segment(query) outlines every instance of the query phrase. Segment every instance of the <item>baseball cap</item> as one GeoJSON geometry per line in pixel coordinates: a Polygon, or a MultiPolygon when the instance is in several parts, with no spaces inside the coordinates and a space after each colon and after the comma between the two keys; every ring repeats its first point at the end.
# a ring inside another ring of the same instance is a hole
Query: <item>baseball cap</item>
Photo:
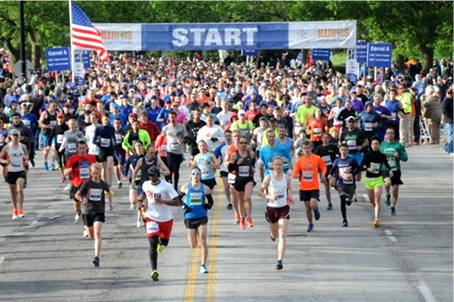
{"type": "Polygon", "coordinates": [[[159,175],[160,173],[160,171],[158,167],[157,166],[153,166],[149,168],[148,171],[148,175],[150,176],[159,175]]]}
{"type": "Polygon", "coordinates": [[[351,120],[355,121],[357,119],[353,116],[351,116],[346,119],[347,122],[351,120]]]}
{"type": "Polygon", "coordinates": [[[20,131],[18,129],[14,129],[10,131],[10,135],[16,135],[20,136],[20,131]]]}
{"type": "Polygon", "coordinates": [[[247,113],[243,110],[239,110],[238,112],[238,116],[239,115],[247,113]]]}
{"type": "Polygon", "coordinates": [[[118,109],[122,108],[121,107],[121,106],[115,103],[112,107],[118,109]]]}
{"type": "Polygon", "coordinates": [[[121,98],[128,98],[128,95],[127,94],[123,94],[122,96],[121,94],[121,98]]]}
{"type": "Polygon", "coordinates": [[[129,117],[134,117],[136,120],[138,117],[136,113],[131,113],[130,112],[129,117]]]}
{"type": "Polygon", "coordinates": [[[66,116],[62,113],[58,113],[56,117],[59,118],[63,118],[66,116]]]}
{"type": "Polygon", "coordinates": [[[270,118],[268,121],[271,123],[272,122],[277,122],[275,118],[270,118]]]}

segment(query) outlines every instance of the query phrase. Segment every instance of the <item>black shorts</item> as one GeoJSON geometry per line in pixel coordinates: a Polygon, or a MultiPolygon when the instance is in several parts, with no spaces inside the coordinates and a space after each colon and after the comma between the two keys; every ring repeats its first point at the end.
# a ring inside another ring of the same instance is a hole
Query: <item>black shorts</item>
{"type": "Polygon", "coordinates": [[[307,190],[309,191],[303,190],[305,191],[301,190],[299,192],[300,201],[308,202],[309,201],[312,199],[317,199],[315,200],[320,201],[320,191],[318,190],[307,190]]]}
{"type": "Polygon", "coordinates": [[[114,166],[119,166],[117,165],[123,166],[125,162],[126,153],[125,152],[121,152],[118,151],[114,152],[114,166]]]}
{"type": "Polygon", "coordinates": [[[82,214],[82,218],[85,226],[89,227],[93,226],[94,222],[99,221],[103,223],[105,222],[105,213],[101,213],[97,212],[99,213],[87,214],[82,214]]]}
{"type": "Polygon", "coordinates": [[[200,153],[200,150],[199,150],[197,145],[193,146],[195,145],[191,145],[190,148],[191,159],[193,159],[193,157],[200,153]]]}
{"type": "Polygon", "coordinates": [[[203,184],[206,185],[210,188],[211,191],[217,184],[215,178],[211,178],[213,179],[201,180],[202,185],[203,184]]]}
{"type": "Polygon", "coordinates": [[[71,187],[70,192],[69,190],[69,195],[70,199],[71,199],[77,202],[80,202],[80,200],[77,200],[75,196],[78,191],[81,188],[79,187],[78,187],[72,184],[71,187]]]}
{"type": "Polygon", "coordinates": [[[208,216],[202,216],[204,217],[186,219],[185,217],[184,222],[187,229],[196,229],[201,226],[206,225],[207,225],[208,221],[209,221],[208,216]]]}
{"type": "Polygon", "coordinates": [[[287,204],[286,206],[278,208],[275,208],[267,206],[266,209],[265,213],[265,217],[268,223],[273,224],[278,222],[279,220],[284,219],[290,219],[289,210],[290,212],[290,208],[287,204]]]}
{"type": "MultiPolygon", "coordinates": [[[[393,177],[391,178],[391,182],[392,186],[397,185],[403,185],[403,183],[401,179],[401,171],[397,170],[395,171],[393,171],[393,177]]],[[[382,173],[383,177],[384,178],[389,177],[389,172],[387,171],[382,173]]]]}
{"type": "Polygon", "coordinates": [[[0,166],[6,167],[7,165],[8,164],[2,163],[0,163],[0,166]]]}
{"type": "Polygon", "coordinates": [[[111,156],[112,157],[114,157],[114,152],[113,150],[109,150],[105,152],[104,152],[100,150],[99,153],[99,162],[102,162],[100,163],[107,161],[107,158],[111,156]]]}
{"type": "Polygon", "coordinates": [[[7,172],[7,176],[6,177],[8,184],[12,185],[16,184],[17,180],[20,178],[26,179],[26,172],[24,171],[21,171],[17,172],[7,172]]]}
{"type": "Polygon", "coordinates": [[[337,188],[339,195],[340,196],[344,196],[349,199],[352,200],[355,193],[356,187],[356,185],[341,185],[337,184],[337,188]]]}
{"type": "Polygon", "coordinates": [[[253,184],[254,187],[256,184],[253,178],[254,177],[250,177],[246,179],[241,180],[241,178],[239,181],[238,176],[235,180],[235,182],[234,186],[235,190],[241,192],[245,191],[245,186],[250,182],[254,183],[253,184]]]}
{"type": "Polygon", "coordinates": [[[224,171],[220,171],[220,175],[221,179],[223,177],[228,177],[228,172],[224,171]]]}

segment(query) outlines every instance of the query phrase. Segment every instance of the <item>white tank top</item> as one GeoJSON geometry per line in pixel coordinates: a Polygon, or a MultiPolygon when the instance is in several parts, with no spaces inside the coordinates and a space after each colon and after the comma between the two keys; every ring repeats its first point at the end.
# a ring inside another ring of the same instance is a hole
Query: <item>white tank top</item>
{"type": "Polygon", "coordinates": [[[287,205],[287,191],[288,187],[287,186],[286,176],[284,173],[281,180],[276,180],[273,175],[273,173],[270,173],[270,183],[267,189],[269,195],[270,194],[277,194],[279,199],[275,200],[269,200],[268,198],[267,205],[268,206],[274,208],[279,208],[283,207],[287,205]]]}
{"type": "Polygon", "coordinates": [[[9,145],[9,156],[11,161],[9,167],[8,171],[11,172],[19,172],[24,171],[23,160],[24,152],[22,146],[23,145],[19,143],[19,145],[17,149],[14,148],[12,143],[11,142],[7,145],[9,145]]]}

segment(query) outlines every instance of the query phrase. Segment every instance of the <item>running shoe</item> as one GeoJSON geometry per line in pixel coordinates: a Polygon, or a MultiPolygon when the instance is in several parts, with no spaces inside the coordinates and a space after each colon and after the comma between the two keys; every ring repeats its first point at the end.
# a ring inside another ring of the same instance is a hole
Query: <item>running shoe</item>
{"type": "Polygon", "coordinates": [[[376,228],[380,226],[379,221],[378,219],[375,219],[373,225],[374,228],[376,228]]]}
{"type": "Polygon", "coordinates": [[[157,252],[160,253],[162,253],[164,248],[164,245],[160,244],[158,244],[157,248],[157,252]]]}
{"type": "Polygon", "coordinates": [[[74,219],[76,225],[77,223],[78,225],[80,218],[80,216],[77,212],[74,219]]]}
{"type": "Polygon", "coordinates": [[[48,171],[49,169],[48,163],[46,162],[44,162],[44,167],[43,167],[45,171],[48,171]]]}
{"type": "Polygon", "coordinates": [[[56,168],[55,164],[52,163],[49,168],[49,170],[53,170],[51,171],[56,170],[56,168]]]}
{"type": "Polygon", "coordinates": [[[17,210],[13,210],[12,219],[14,220],[18,218],[18,211],[17,210]]]}
{"type": "Polygon", "coordinates": [[[385,203],[384,201],[385,205],[389,207],[391,205],[390,200],[390,195],[387,194],[386,196],[385,203]]]}
{"type": "Polygon", "coordinates": [[[353,202],[358,202],[358,200],[356,196],[357,195],[354,195],[352,201],[353,202]]]}
{"type": "Polygon", "coordinates": [[[345,202],[346,200],[346,205],[349,206],[351,205],[352,201],[351,199],[347,198],[346,198],[345,202]]]}
{"type": "Polygon", "coordinates": [[[396,212],[395,214],[395,209],[396,208],[392,207],[390,209],[390,216],[395,216],[396,212]]]}
{"type": "Polygon", "coordinates": [[[283,268],[282,260],[278,260],[276,264],[276,270],[282,270],[283,268]]]}
{"type": "Polygon", "coordinates": [[[29,161],[30,161],[32,167],[35,167],[35,163],[34,159],[30,159],[29,161]]]}
{"type": "Polygon", "coordinates": [[[123,183],[119,182],[117,187],[119,188],[117,189],[121,189],[122,188],[122,184],[123,183]]]}
{"type": "Polygon", "coordinates": [[[83,236],[83,237],[87,238],[85,237],[89,237],[88,230],[86,229],[84,229],[83,236]]]}
{"type": "Polygon", "coordinates": [[[242,217],[240,220],[240,228],[243,230],[246,228],[245,221],[244,217],[243,219],[242,217]]]}
{"type": "Polygon", "coordinates": [[[136,210],[137,204],[130,204],[131,210],[136,210]]]}
{"type": "Polygon", "coordinates": [[[151,274],[151,279],[154,281],[159,281],[159,275],[157,270],[155,268],[151,274]]]}
{"type": "Polygon", "coordinates": [[[71,183],[66,184],[68,185],[63,189],[63,192],[69,192],[71,188],[72,184],[71,186],[71,183]]]}
{"type": "Polygon", "coordinates": [[[247,223],[248,227],[253,227],[254,225],[251,218],[247,218],[247,223]]]}
{"type": "Polygon", "coordinates": [[[233,207],[232,203],[229,203],[226,207],[227,210],[232,210],[233,208],[233,207]]]}
{"type": "Polygon", "coordinates": [[[62,177],[61,181],[59,182],[63,183],[67,181],[67,178],[66,177],[62,177]]]}
{"type": "Polygon", "coordinates": [[[19,218],[24,218],[25,216],[24,212],[22,211],[24,210],[18,210],[17,214],[19,218]]]}
{"type": "Polygon", "coordinates": [[[93,257],[92,263],[93,263],[95,267],[99,267],[100,265],[100,261],[99,257],[95,257],[94,259],[93,257]]]}
{"type": "Polygon", "coordinates": [[[333,204],[329,203],[326,209],[327,210],[331,210],[332,209],[332,205],[333,204]]]}
{"type": "Polygon", "coordinates": [[[238,214],[235,214],[235,217],[234,224],[239,224],[240,222],[240,218],[238,214]]]}
{"type": "Polygon", "coordinates": [[[314,216],[316,221],[318,221],[320,218],[320,213],[318,209],[314,210],[314,216]]]}
{"type": "Polygon", "coordinates": [[[270,233],[270,237],[271,241],[274,241],[272,242],[276,241],[276,237],[275,239],[270,233]]]}
{"type": "Polygon", "coordinates": [[[137,221],[137,225],[136,223],[137,228],[143,227],[144,225],[142,221],[137,221]]]}
{"type": "Polygon", "coordinates": [[[343,220],[342,226],[344,227],[348,227],[348,222],[345,218],[345,220],[343,220]]]}
{"type": "Polygon", "coordinates": [[[200,267],[200,273],[208,273],[209,272],[207,268],[206,269],[206,265],[202,264],[200,267]]]}
{"type": "Polygon", "coordinates": [[[307,232],[311,232],[313,229],[313,224],[309,224],[307,230],[307,232]]]}

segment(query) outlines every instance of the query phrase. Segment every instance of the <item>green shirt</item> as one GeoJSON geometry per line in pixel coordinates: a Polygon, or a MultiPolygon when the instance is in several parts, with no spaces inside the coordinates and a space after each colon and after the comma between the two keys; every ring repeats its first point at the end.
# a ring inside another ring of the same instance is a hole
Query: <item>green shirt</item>
{"type": "Polygon", "coordinates": [[[408,156],[406,151],[405,149],[399,142],[395,141],[391,143],[386,142],[388,141],[383,141],[381,144],[380,148],[380,152],[384,154],[387,158],[389,164],[393,172],[399,170],[400,172],[400,161],[406,162],[408,160],[408,156]],[[399,155],[398,159],[394,155],[395,150],[399,155]]]}

